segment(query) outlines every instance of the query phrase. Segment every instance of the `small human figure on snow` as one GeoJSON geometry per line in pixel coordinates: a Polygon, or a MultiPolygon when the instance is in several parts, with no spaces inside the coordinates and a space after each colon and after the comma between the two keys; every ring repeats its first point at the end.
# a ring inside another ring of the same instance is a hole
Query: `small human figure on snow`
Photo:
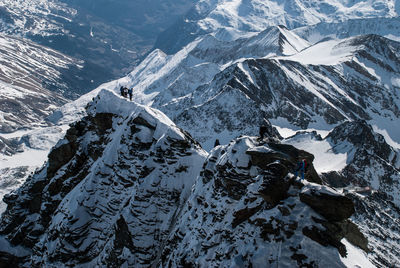
{"type": "Polygon", "coordinates": [[[215,147],[220,145],[220,143],[219,139],[216,139],[214,144],[214,148],[215,147]]]}
{"type": "Polygon", "coordinates": [[[304,175],[306,171],[307,165],[306,159],[301,159],[303,160],[298,161],[297,166],[295,170],[295,175],[296,179],[298,177],[298,173],[300,172],[301,180],[304,180],[304,175]]]}
{"type": "Polygon", "coordinates": [[[263,140],[265,135],[268,131],[268,130],[267,126],[263,125],[261,126],[260,126],[259,130],[260,140],[263,140]]]}
{"type": "Polygon", "coordinates": [[[129,88],[128,91],[129,96],[130,100],[131,102],[132,100],[133,92],[133,88],[129,88]]]}

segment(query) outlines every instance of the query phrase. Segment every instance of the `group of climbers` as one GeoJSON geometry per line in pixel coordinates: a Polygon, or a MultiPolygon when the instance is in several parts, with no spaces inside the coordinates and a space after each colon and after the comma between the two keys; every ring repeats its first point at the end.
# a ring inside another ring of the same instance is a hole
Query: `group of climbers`
{"type": "Polygon", "coordinates": [[[131,102],[132,100],[133,92],[133,88],[129,88],[124,86],[121,86],[120,89],[121,96],[125,97],[126,98],[127,98],[129,94],[129,98],[131,102]]]}

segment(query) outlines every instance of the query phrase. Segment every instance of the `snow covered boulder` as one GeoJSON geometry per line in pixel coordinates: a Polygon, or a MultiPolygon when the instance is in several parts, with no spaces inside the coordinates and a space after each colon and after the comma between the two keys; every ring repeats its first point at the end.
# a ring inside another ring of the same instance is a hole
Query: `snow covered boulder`
{"type": "Polygon", "coordinates": [[[329,188],[323,186],[319,187],[320,189],[316,190],[318,186],[313,188],[308,188],[300,193],[300,200],[308,205],[321,215],[325,217],[328,221],[341,221],[350,217],[355,212],[354,205],[353,201],[349,198],[345,196],[331,190],[325,190],[329,188]]]}
{"type": "Polygon", "coordinates": [[[314,185],[310,184],[308,187],[303,189],[299,196],[301,201],[309,206],[320,215],[323,217],[312,217],[313,225],[303,228],[303,234],[308,237],[324,246],[330,245],[336,247],[343,258],[347,255],[347,251],[345,245],[340,241],[344,238],[365,251],[368,252],[368,241],[355,224],[348,220],[355,212],[354,202],[349,198],[337,192],[332,188],[326,186],[314,185]],[[320,227],[322,224],[323,228],[320,227]]]}
{"type": "Polygon", "coordinates": [[[251,156],[252,163],[260,168],[265,169],[270,164],[276,161],[278,161],[286,166],[287,171],[293,173],[297,165],[298,161],[305,158],[308,166],[305,173],[305,177],[308,181],[313,182],[320,184],[323,183],[314,168],[312,164],[315,156],[303,150],[300,150],[291,145],[278,143],[279,142],[269,142],[267,143],[261,143],[260,146],[255,147],[250,149],[245,153],[251,156]]]}

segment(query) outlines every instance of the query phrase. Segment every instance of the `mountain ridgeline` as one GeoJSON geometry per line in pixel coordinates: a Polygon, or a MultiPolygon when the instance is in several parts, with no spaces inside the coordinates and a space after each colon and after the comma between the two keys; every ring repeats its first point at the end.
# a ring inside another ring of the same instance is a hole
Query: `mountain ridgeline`
{"type": "Polygon", "coordinates": [[[244,263],[258,268],[267,263],[272,265],[281,263],[290,266],[333,264],[340,267],[343,259],[348,253],[347,247],[359,247],[368,252],[368,240],[350,218],[356,211],[353,200],[333,188],[321,185],[322,180],[313,168],[313,155],[280,142],[278,137],[272,130],[264,139],[248,136],[238,138],[223,146],[217,146],[208,156],[198,143],[160,112],[122,99],[111,92],[104,90],[89,105],[86,117],[72,125],[64,138],[51,151],[46,165],[29,178],[18,191],[5,197],[8,206],[1,220],[1,239],[0,262],[24,267],[87,266],[119,267],[125,265],[136,267],[145,267],[162,265],[184,267],[188,264],[228,266],[244,263]],[[291,174],[299,158],[306,158],[309,165],[305,181],[301,182],[291,174]],[[342,242],[343,237],[350,242],[347,246],[342,242]],[[322,252],[323,257],[311,252],[322,252]]]}
{"type": "Polygon", "coordinates": [[[0,267],[235,267],[400,267],[400,127],[400,15],[399,0],[351,1],[208,0],[155,2],[133,1],[36,1],[32,10],[26,2],[5,0],[7,7],[0,8],[1,30],[6,33],[0,43],[3,86],[0,95],[5,100],[0,112],[0,131],[0,148],[5,165],[0,168],[0,196],[5,195],[0,211],[5,210],[0,220],[0,267]],[[99,82],[98,78],[110,79],[136,65],[127,76],[105,84],[52,112],[67,101],[64,96],[75,97],[99,82]],[[24,158],[31,153],[44,158],[48,151],[47,160],[22,184],[26,176],[43,162],[30,165],[24,158]],[[133,101],[120,95],[120,86],[133,87],[133,101]],[[153,50],[149,52],[156,35],[163,30],[153,50]],[[188,13],[171,26],[172,20],[190,9],[188,13]],[[42,44],[38,45],[24,38],[9,36],[22,35],[42,44]],[[167,10],[172,19],[161,17],[167,10]],[[36,129],[14,132],[24,127],[36,129]],[[133,6],[139,7],[128,17],[133,6]],[[20,182],[22,187],[11,192],[20,182]],[[66,53],[47,48],[43,44],[66,53]]]}

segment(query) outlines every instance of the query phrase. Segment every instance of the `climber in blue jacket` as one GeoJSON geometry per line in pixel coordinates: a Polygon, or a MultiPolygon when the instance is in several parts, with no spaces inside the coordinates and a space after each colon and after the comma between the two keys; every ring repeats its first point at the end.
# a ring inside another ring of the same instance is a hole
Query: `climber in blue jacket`
{"type": "Polygon", "coordinates": [[[295,175],[297,179],[298,175],[298,173],[300,170],[301,180],[304,180],[304,175],[306,168],[307,164],[305,159],[303,159],[297,163],[297,166],[295,170],[295,175]]]}

